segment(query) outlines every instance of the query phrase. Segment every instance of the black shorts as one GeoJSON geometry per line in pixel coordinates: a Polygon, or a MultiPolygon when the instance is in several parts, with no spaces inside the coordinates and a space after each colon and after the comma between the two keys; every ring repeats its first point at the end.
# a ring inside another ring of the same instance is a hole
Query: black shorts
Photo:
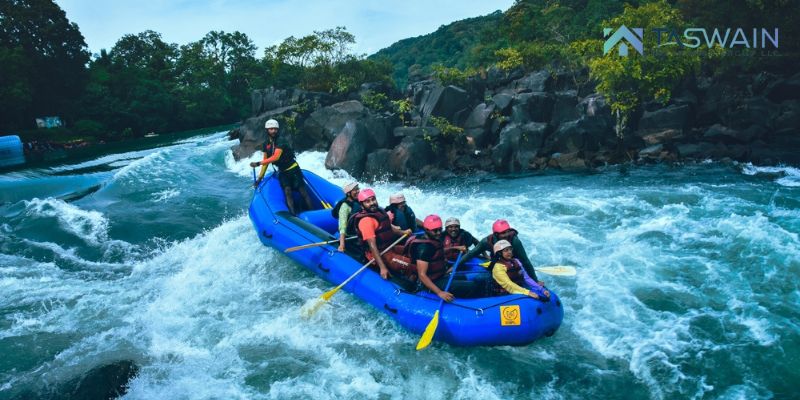
{"type": "Polygon", "coordinates": [[[286,171],[279,171],[278,176],[279,182],[282,188],[288,187],[294,190],[298,190],[303,183],[304,179],[301,170],[299,166],[286,171]]]}

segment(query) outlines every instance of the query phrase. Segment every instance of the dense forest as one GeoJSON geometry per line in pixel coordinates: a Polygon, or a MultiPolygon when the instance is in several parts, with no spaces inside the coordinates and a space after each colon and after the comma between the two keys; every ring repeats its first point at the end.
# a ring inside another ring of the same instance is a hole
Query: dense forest
{"type": "Polygon", "coordinates": [[[273,86],[287,87],[298,86],[310,90],[338,93],[352,91],[365,81],[390,81],[391,65],[354,56],[349,49],[356,39],[342,27],[317,32],[300,38],[290,37],[278,45],[267,48],[260,58],[252,40],[243,33],[212,31],[197,41],[183,45],[165,42],[158,32],[148,31],[122,36],[111,49],[91,55],[77,25],[69,22],[63,10],[51,0],[0,0],[0,132],[7,133],[34,130],[36,117],[59,116],[67,128],[49,130],[50,136],[59,139],[75,137],[106,140],[140,136],[150,132],[169,132],[237,122],[251,113],[250,93],[252,89],[273,86]]]}
{"type": "Polygon", "coordinates": [[[685,76],[710,71],[721,74],[728,70],[794,72],[798,59],[800,7],[792,0],[656,0],[519,0],[508,10],[452,23],[428,35],[403,40],[367,58],[354,55],[350,49],[357,39],[342,27],[319,31],[300,38],[290,37],[258,54],[253,41],[243,33],[212,31],[195,42],[182,45],[166,43],[158,32],[148,31],[125,35],[110,49],[91,55],[77,25],[69,21],[61,8],[51,0],[0,0],[0,133],[33,130],[35,117],[60,115],[69,134],[100,139],[110,139],[141,136],[149,132],[168,132],[236,122],[250,115],[250,90],[268,87],[296,87],[343,96],[356,90],[364,82],[385,82],[404,88],[405,84],[432,76],[442,81],[456,82],[493,66],[504,69],[589,71],[582,74],[610,98],[613,109],[627,111],[644,101],[668,98],[670,88],[685,76]],[[678,49],[642,57],[602,57],[602,27],[624,24],[646,27],[780,27],[780,55],[768,57],[720,57],[722,50],[689,52],[678,49]],[[643,66],[653,73],[643,77],[635,75],[643,66]]]}

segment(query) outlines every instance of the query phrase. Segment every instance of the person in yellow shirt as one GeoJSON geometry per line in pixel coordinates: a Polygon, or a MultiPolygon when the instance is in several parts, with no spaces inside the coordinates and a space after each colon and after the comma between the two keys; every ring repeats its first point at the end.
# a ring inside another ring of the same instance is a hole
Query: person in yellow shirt
{"type": "Polygon", "coordinates": [[[494,253],[489,268],[492,274],[493,280],[490,286],[490,294],[498,295],[513,294],[520,294],[529,296],[542,301],[549,301],[550,293],[547,289],[532,279],[527,274],[523,268],[522,263],[516,258],[514,258],[512,244],[506,240],[500,240],[493,245],[494,253]]]}

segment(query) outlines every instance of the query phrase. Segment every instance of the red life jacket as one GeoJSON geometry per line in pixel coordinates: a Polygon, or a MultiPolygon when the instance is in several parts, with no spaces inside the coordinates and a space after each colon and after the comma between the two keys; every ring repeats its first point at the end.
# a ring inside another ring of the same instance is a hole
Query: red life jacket
{"type": "MultiPolygon", "coordinates": [[[[520,286],[525,287],[526,285],[524,277],[522,273],[522,264],[517,258],[513,258],[509,262],[502,258],[501,258],[495,263],[494,268],[506,268],[507,274],[511,280],[513,282],[520,286]]],[[[492,280],[491,289],[496,295],[509,294],[509,292],[507,291],[494,280],[492,280]]]]}
{"type": "Polygon", "coordinates": [[[418,273],[416,260],[412,260],[413,246],[416,244],[428,243],[434,246],[436,250],[428,263],[428,267],[427,276],[432,280],[436,280],[445,274],[447,268],[445,263],[443,247],[440,241],[423,238],[412,237],[404,246],[397,246],[391,251],[386,253],[383,258],[388,268],[394,272],[402,273],[411,281],[416,281],[418,277],[418,273]]]}
{"type": "MultiPolygon", "coordinates": [[[[454,239],[449,235],[445,232],[444,235],[443,248],[462,246],[466,245],[465,240],[465,236],[462,230],[456,239],[454,239]]],[[[447,260],[455,260],[459,254],[459,250],[454,249],[450,249],[445,251],[445,253],[447,260]]]]}
{"type": "Polygon", "coordinates": [[[375,230],[376,238],[376,245],[380,253],[391,245],[395,240],[395,236],[392,230],[390,218],[383,209],[378,208],[376,212],[370,212],[366,210],[362,210],[352,215],[348,223],[348,231],[352,231],[356,232],[363,249],[370,254],[368,245],[363,238],[362,234],[358,229],[359,222],[364,218],[369,217],[373,218],[378,222],[378,226],[375,230]]]}

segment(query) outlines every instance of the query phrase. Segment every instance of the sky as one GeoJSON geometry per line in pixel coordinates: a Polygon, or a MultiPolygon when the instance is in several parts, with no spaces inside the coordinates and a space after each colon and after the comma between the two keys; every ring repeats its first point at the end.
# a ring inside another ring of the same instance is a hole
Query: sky
{"type": "Polygon", "coordinates": [[[402,39],[431,33],[441,26],[461,19],[485,15],[498,10],[504,11],[514,4],[513,0],[292,0],[135,0],[54,0],[64,11],[71,22],[77,23],[91,52],[99,53],[100,49],[110,49],[124,34],[135,34],[148,30],[158,31],[166,42],[182,45],[201,39],[208,31],[244,32],[258,47],[257,57],[261,56],[265,47],[278,44],[290,36],[301,37],[317,31],[343,26],[357,38],[353,51],[357,54],[371,54],[402,39]]]}

